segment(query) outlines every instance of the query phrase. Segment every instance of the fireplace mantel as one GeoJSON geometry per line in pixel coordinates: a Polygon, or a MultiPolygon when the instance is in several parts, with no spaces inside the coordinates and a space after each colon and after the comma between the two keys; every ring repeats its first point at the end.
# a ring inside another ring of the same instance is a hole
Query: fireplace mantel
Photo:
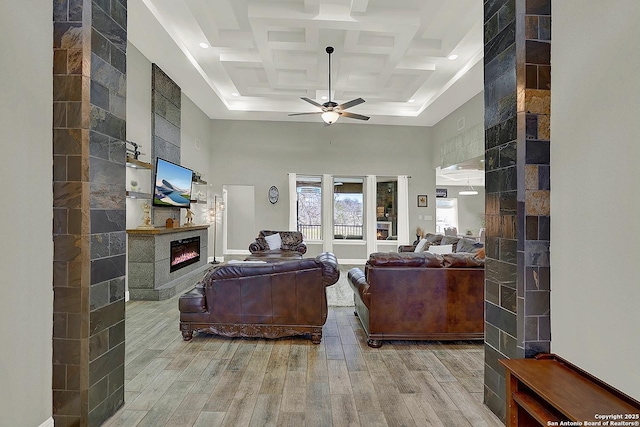
{"type": "Polygon", "coordinates": [[[169,228],[164,227],[146,228],[127,229],[126,232],[130,235],[137,235],[144,236],[173,233],[187,232],[190,231],[200,230],[209,228],[209,225],[194,225],[190,226],[185,226],[169,228]]]}

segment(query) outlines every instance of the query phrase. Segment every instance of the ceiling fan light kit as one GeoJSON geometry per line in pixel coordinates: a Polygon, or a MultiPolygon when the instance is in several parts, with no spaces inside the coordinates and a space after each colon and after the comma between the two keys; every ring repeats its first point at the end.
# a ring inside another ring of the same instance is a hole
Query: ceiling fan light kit
{"type": "Polygon", "coordinates": [[[289,116],[315,114],[321,114],[321,117],[326,124],[330,125],[336,122],[341,116],[354,119],[363,120],[369,120],[370,117],[345,111],[347,109],[365,102],[365,100],[361,98],[354,99],[339,105],[331,100],[331,55],[334,51],[333,47],[329,46],[325,48],[328,55],[328,67],[329,71],[328,76],[328,101],[322,104],[317,103],[317,102],[306,97],[302,97],[301,99],[321,109],[321,111],[304,113],[297,113],[289,114],[289,116]]]}
{"type": "Polygon", "coordinates": [[[340,117],[338,113],[334,111],[326,111],[321,114],[321,116],[325,123],[330,124],[328,125],[335,123],[338,119],[340,117]]]}

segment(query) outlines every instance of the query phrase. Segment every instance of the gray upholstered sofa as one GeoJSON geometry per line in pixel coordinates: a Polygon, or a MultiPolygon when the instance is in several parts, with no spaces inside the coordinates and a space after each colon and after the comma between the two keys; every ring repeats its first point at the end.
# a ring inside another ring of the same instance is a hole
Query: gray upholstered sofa
{"type": "Polygon", "coordinates": [[[484,244],[473,239],[465,237],[443,235],[439,234],[427,233],[423,238],[416,241],[417,244],[409,245],[400,245],[397,252],[427,252],[430,247],[435,246],[452,245],[451,253],[470,253],[474,255],[479,255],[479,258],[484,258],[484,244]],[[422,245],[420,245],[420,241],[422,241],[422,245]]]}

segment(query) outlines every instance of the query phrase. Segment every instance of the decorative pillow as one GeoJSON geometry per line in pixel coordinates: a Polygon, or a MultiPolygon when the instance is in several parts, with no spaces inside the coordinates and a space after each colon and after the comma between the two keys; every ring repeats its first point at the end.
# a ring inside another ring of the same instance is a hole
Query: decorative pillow
{"type": "Polygon", "coordinates": [[[292,249],[298,244],[300,243],[299,239],[299,235],[298,233],[288,232],[283,232],[285,233],[280,233],[281,237],[281,248],[292,249]]]}
{"type": "Polygon", "coordinates": [[[279,233],[278,233],[270,235],[264,237],[268,245],[268,249],[273,250],[282,248],[281,247],[282,241],[281,237],[279,233]]]}
{"type": "Polygon", "coordinates": [[[444,245],[440,244],[442,245],[433,245],[429,247],[428,251],[429,253],[438,254],[447,254],[453,252],[453,246],[452,244],[448,244],[444,245]]]}
{"type": "Polygon", "coordinates": [[[479,249],[483,248],[483,244],[467,238],[461,238],[457,244],[456,252],[461,252],[476,253],[479,249]]]}
{"type": "Polygon", "coordinates": [[[453,249],[451,252],[456,252],[457,250],[457,245],[460,238],[459,238],[455,236],[443,236],[441,242],[440,240],[440,245],[444,245],[447,244],[452,245],[453,249]]]}
{"type": "Polygon", "coordinates": [[[425,249],[425,245],[428,243],[427,240],[428,239],[421,239],[416,246],[414,250],[414,252],[421,252],[425,249]]]}
{"type": "Polygon", "coordinates": [[[440,244],[443,237],[443,236],[439,234],[428,233],[425,235],[425,239],[430,243],[440,244]]]}

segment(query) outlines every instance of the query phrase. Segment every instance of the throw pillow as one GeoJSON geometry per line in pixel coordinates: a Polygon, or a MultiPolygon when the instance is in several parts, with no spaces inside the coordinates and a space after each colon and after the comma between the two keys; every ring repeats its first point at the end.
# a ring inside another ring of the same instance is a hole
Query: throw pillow
{"type": "Polygon", "coordinates": [[[455,236],[443,236],[441,242],[440,240],[440,245],[446,245],[444,244],[452,245],[453,249],[451,252],[456,252],[457,250],[457,243],[461,239],[455,236]]]}
{"type": "Polygon", "coordinates": [[[461,252],[476,253],[479,249],[483,247],[483,244],[467,238],[461,238],[457,244],[456,252],[461,252]]]}
{"type": "Polygon", "coordinates": [[[443,236],[439,234],[426,233],[425,238],[429,243],[433,243],[437,244],[441,243],[443,236]]]}
{"type": "Polygon", "coordinates": [[[282,241],[279,232],[268,236],[265,236],[265,239],[268,245],[270,251],[271,250],[280,249],[282,241]]]}
{"type": "Polygon", "coordinates": [[[427,240],[428,239],[421,239],[416,246],[414,252],[421,252],[425,249],[425,245],[428,243],[427,240]]]}
{"type": "Polygon", "coordinates": [[[290,231],[286,232],[280,233],[281,239],[281,249],[293,249],[301,242],[300,238],[301,234],[296,232],[291,232],[290,231]]]}
{"type": "Polygon", "coordinates": [[[453,252],[453,245],[451,244],[447,244],[443,245],[433,245],[429,247],[428,251],[429,253],[438,254],[445,254],[453,252]]]}

